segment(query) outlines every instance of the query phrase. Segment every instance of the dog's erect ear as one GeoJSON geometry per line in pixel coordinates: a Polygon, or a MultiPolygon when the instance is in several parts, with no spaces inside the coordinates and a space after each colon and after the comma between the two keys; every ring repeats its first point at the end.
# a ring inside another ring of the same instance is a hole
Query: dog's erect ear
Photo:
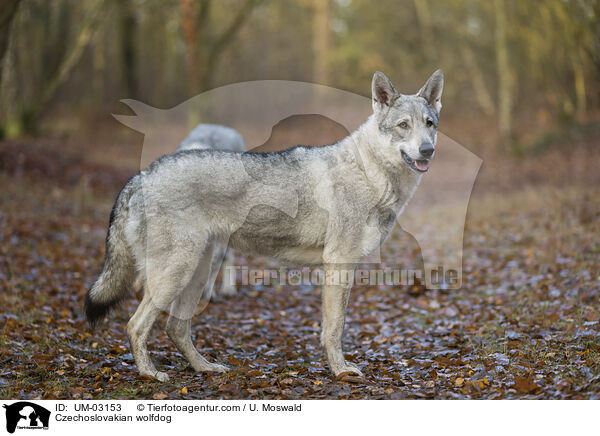
{"type": "Polygon", "coordinates": [[[417,95],[422,97],[426,99],[431,106],[439,113],[442,107],[441,101],[441,97],[443,89],[444,79],[442,70],[438,69],[432,74],[425,84],[420,90],[417,95]]]}
{"type": "Polygon", "coordinates": [[[389,78],[383,73],[379,71],[376,71],[372,80],[372,103],[374,111],[390,106],[393,99],[397,92],[389,78]]]}

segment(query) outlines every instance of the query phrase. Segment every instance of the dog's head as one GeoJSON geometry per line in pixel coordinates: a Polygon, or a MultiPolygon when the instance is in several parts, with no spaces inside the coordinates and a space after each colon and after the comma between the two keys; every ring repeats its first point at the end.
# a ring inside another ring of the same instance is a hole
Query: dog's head
{"type": "Polygon", "coordinates": [[[441,97],[443,86],[443,74],[441,70],[436,70],[416,95],[404,95],[397,92],[389,78],[383,73],[378,71],[374,74],[372,82],[372,101],[374,114],[378,125],[379,133],[383,138],[382,150],[391,162],[408,165],[413,170],[420,173],[427,171],[434,153],[437,136],[437,128],[441,106],[441,97]]]}

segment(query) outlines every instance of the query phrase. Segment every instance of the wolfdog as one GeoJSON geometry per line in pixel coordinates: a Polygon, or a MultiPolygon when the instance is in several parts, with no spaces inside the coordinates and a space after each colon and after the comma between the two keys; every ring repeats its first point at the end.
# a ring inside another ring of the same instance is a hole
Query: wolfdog
{"type": "Polygon", "coordinates": [[[86,316],[93,327],[112,307],[127,296],[138,270],[143,276],[144,298],[126,326],[132,350],[140,374],[166,382],[168,375],[157,370],[148,355],[146,343],[150,330],[161,311],[170,308],[166,329],[168,335],[196,371],[227,371],[228,367],[207,361],[196,349],[191,339],[191,320],[202,295],[212,289],[213,253],[229,241],[230,246],[246,252],[269,256],[277,260],[298,265],[322,265],[325,277],[322,292],[322,319],[321,340],[330,368],[335,375],[348,372],[363,375],[358,367],[345,361],[341,341],[352,280],[336,280],[344,270],[351,268],[380,246],[394,227],[396,219],[412,196],[434,156],[443,85],[443,73],[438,69],[415,95],[399,94],[385,74],[376,71],[372,80],[372,114],[365,123],[347,137],[331,145],[319,147],[299,146],[279,152],[240,153],[211,150],[190,150],[163,156],[130,180],[118,195],[111,214],[106,243],[106,256],[103,270],[86,297],[86,316]],[[292,202],[295,206],[284,210],[292,202]]]}
{"type": "MultiPolygon", "coordinates": [[[[189,134],[176,148],[175,153],[182,151],[193,150],[202,150],[211,149],[238,152],[242,152],[246,151],[245,143],[240,133],[233,129],[225,126],[213,124],[198,124],[189,134]]],[[[227,273],[233,266],[234,259],[232,251],[227,249],[226,245],[223,247],[215,247],[212,259],[211,273],[213,276],[209,282],[214,283],[219,270],[219,266],[223,261],[222,268],[223,272],[221,286],[218,294],[230,296],[234,295],[236,291],[235,287],[227,273]]],[[[143,288],[143,282],[142,275],[138,274],[134,287],[136,293],[143,288]]]]}
{"type": "Polygon", "coordinates": [[[200,150],[211,149],[238,152],[242,152],[246,151],[245,144],[243,139],[240,133],[233,129],[225,126],[213,124],[198,124],[179,145],[174,152],[197,149],[200,150]]]}

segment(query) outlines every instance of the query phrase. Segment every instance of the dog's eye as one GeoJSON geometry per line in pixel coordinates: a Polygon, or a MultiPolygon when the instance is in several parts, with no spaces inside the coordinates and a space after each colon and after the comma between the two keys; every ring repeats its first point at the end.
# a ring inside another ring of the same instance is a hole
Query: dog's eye
{"type": "Polygon", "coordinates": [[[408,127],[408,123],[405,121],[403,121],[398,124],[398,127],[405,129],[409,128],[408,127]]]}
{"type": "Polygon", "coordinates": [[[428,127],[432,127],[434,125],[432,120],[431,119],[427,119],[426,122],[426,126],[428,127]]]}

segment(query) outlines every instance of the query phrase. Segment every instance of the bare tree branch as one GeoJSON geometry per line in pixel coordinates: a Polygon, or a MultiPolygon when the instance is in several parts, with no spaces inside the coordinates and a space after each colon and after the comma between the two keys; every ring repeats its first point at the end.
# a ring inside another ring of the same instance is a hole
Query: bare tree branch
{"type": "Polygon", "coordinates": [[[247,19],[252,11],[262,0],[247,0],[239,10],[227,29],[218,37],[215,43],[211,48],[208,58],[210,63],[220,56],[224,48],[229,45],[235,36],[247,19]]]}
{"type": "Polygon", "coordinates": [[[28,109],[27,120],[28,123],[35,123],[41,112],[54,95],[56,91],[68,78],[71,72],[80,60],[85,48],[86,48],[91,40],[98,22],[98,15],[103,4],[103,0],[99,0],[92,8],[82,24],[74,45],[72,47],[61,63],[56,73],[48,83],[44,87],[40,94],[40,98],[28,109]]]}

